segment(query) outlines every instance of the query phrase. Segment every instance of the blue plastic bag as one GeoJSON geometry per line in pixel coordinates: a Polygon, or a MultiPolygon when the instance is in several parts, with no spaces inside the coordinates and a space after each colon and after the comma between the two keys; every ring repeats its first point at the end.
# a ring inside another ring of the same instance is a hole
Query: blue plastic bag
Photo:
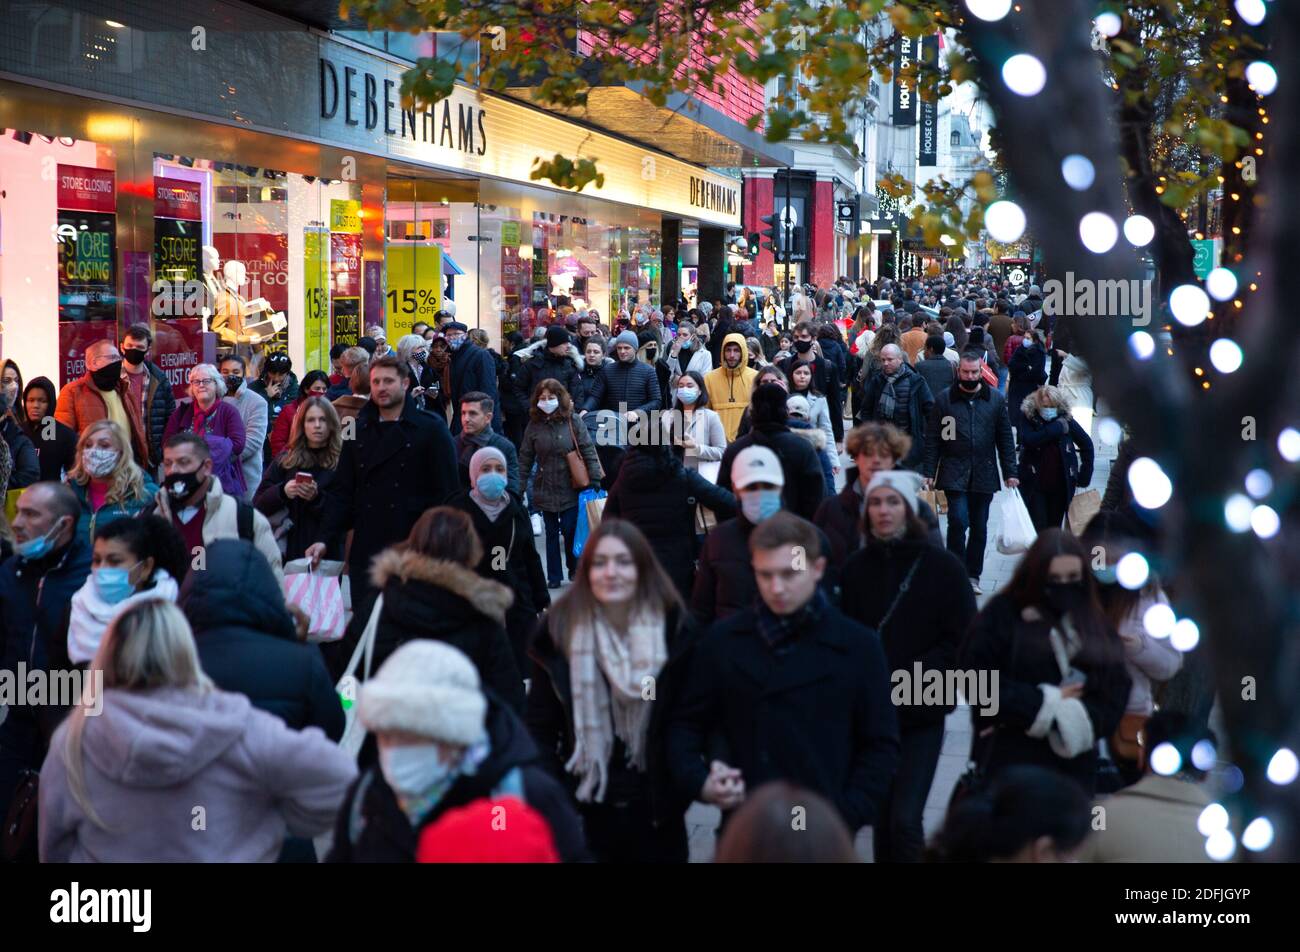
{"type": "Polygon", "coordinates": [[[588,514],[588,504],[596,500],[604,499],[608,496],[604,490],[588,488],[579,492],[577,520],[573,545],[573,554],[576,558],[580,557],[591,529],[588,514]]]}

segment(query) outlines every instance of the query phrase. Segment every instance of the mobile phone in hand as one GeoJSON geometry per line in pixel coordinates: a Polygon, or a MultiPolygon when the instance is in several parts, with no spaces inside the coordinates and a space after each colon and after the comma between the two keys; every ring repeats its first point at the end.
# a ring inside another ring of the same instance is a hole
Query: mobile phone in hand
{"type": "Polygon", "coordinates": [[[310,483],[314,482],[314,478],[310,472],[297,472],[294,477],[294,482],[302,484],[303,483],[310,483]]]}

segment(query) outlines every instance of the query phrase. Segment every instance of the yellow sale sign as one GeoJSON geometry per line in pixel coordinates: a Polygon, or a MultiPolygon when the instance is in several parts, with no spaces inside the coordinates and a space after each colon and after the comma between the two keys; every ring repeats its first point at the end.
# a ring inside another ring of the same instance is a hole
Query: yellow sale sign
{"type": "Polygon", "coordinates": [[[386,333],[392,347],[399,337],[410,332],[415,321],[433,322],[434,315],[441,307],[442,269],[442,253],[439,245],[392,244],[386,250],[386,333]]]}

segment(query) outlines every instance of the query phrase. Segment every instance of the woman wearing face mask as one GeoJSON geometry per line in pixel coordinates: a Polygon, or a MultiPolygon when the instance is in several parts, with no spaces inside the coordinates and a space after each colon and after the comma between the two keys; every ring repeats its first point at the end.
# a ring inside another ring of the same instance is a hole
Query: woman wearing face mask
{"type": "MultiPolygon", "coordinates": [[[[834,448],[834,435],[830,417],[831,413],[825,396],[816,388],[812,366],[808,363],[793,363],[791,367],[789,378],[789,394],[805,397],[809,403],[810,413],[809,422],[815,427],[820,428],[825,435],[829,447],[834,448]]],[[[838,472],[839,468],[838,459],[834,461],[834,471],[838,472]]]]}
{"type": "Polygon", "coordinates": [[[480,577],[503,585],[514,593],[514,599],[505,613],[505,625],[517,669],[521,674],[529,669],[526,654],[527,642],[535,627],[537,615],[550,605],[550,597],[539,554],[535,546],[528,511],[507,490],[507,465],[504,453],[492,447],[482,447],[471,456],[468,469],[471,488],[454,494],[446,504],[467,513],[482,544],[484,554],[474,568],[480,577]]]}
{"type": "Polygon", "coordinates": [[[0,368],[0,391],[7,399],[7,406],[12,407],[18,406],[20,397],[24,392],[22,375],[18,364],[11,359],[5,359],[0,368]]]}
{"type": "MultiPolygon", "coordinates": [[[[406,540],[378,554],[371,563],[371,577],[375,591],[383,594],[375,638],[373,665],[381,665],[405,643],[419,638],[448,643],[464,653],[476,667],[480,681],[498,694],[515,712],[522,713],[524,697],[523,684],[505,629],[505,613],[513,599],[509,587],[483,578],[475,571],[485,553],[470,516],[461,509],[441,505],[425,511],[412,527],[406,540]]],[[[369,619],[369,611],[363,610],[354,615],[352,626],[358,637],[369,619]]]]}
{"type": "Polygon", "coordinates": [[[397,358],[408,368],[407,389],[408,398],[414,399],[419,407],[424,405],[423,397],[434,381],[435,374],[428,361],[429,345],[420,335],[408,334],[399,339],[397,349],[397,358]]]}
{"type": "Polygon", "coordinates": [[[179,402],[164,432],[163,443],[177,432],[192,432],[202,436],[208,445],[212,460],[212,473],[220,482],[224,493],[237,497],[245,496],[246,490],[240,460],[246,440],[246,432],[239,411],[220,397],[227,390],[227,383],[212,364],[197,364],[189,373],[191,396],[179,402]]]}
{"type": "MultiPolygon", "coordinates": [[[[892,672],[905,672],[909,679],[941,677],[946,684],[948,671],[955,668],[958,646],[977,607],[962,562],[945,549],[932,544],[917,512],[921,476],[911,471],[889,470],[876,473],[865,490],[864,545],[849,557],[843,568],[842,612],[879,634],[892,672]]],[[[919,688],[895,700],[900,726],[901,761],[874,829],[876,862],[921,862],[924,846],[923,813],[941,753],[946,715],[955,708],[955,699],[946,696],[941,703],[923,703],[919,688]]]]}
{"type": "Polygon", "coordinates": [[[1020,451],[1019,464],[1021,493],[1036,529],[1061,527],[1074,494],[1088,487],[1093,476],[1094,447],[1086,431],[1072,416],[1069,402],[1057,388],[1044,385],[1021,401],[1020,451]]]}
{"type": "Polygon", "coordinates": [[[676,386],[676,380],[686,373],[695,372],[702,375],[707,373],[713,369],[712,358],[706,346],[700,346],[695,325],[685,320],[678,327],[676,336],[665,359],[672,378],[672,386],[676,386]]]}
{"type": "Polygon", "coordinates": [[[163,518],[151,514],[143,514],[135,518],[99,523],[94,533],[91,572],[82,588],[72,597],[66,640],[61,646],[67,657],[52,653],[58,667],[64,659],[72,666],[85,667],[95,656],[103,636],[114,616],[131,604],[151,598],[175,603],[178,593],[178,581],[185,573],[188,560],[182,539],[163,518]]]}
{"type": "Polygon", "coordinates": [[[678,378],[673,398],[672,408],[664,413],[665,426],[669,427],[670,437],[675,445],[682,447],[682,461],[686,468],[698,471],[700,462],[720,461],[726,447],[725,429],[720,418],[708,405],[708,393],[701,373],[689,371],[678,378]]]}
{"type": "MultiPolygon", "coordinates": [[[[289,524],[287,530],[281,530],[279,536],[286,560],[303,558],[307,547],[321,540],[326,495],[334,480],[343,442],[341,421],[333,405],[322,396],[311,396],[302,401],[294,419],[287,447],[268,468],[253,499],[253,506],[270,519],[284,513],[289,524]]],[[[339,559],[343,553],[327,551],[326,558],[339,559]]]]}
{"type": "Polygon", "coordinates": [[[523,801],[544,817],[563,862],[587,859],[580,822],[562,786],[537,762],[538,751],[521,719],[494,695],[483,691],[475,665],[455,647],[439,641],[415,640],[401,646],[359,691],[358,714],[364,727],[377,737],[379,764],[364,771],[348,791],[337,817],[329,863],[413,862],[422,832],[450,811],[477,801],[513,797],[523,801]]]}
{"type": "Polygon", "coordinates": [[[672,789],[665,766],[664,729],[695,634],[683,604],[644,536],[626,521],[605,517],[585,546],[574,585],[555,603],[532,645],[533,682],[526,721],[552,775],[565,781],[577,799],[591,851],[600,862],[687,862],[688,846],[684,817],[689,802],[672,789]]]}
{"type": "Polygon", "coordinates": [[[329,377],[324,371],[312,370],[305,375],[301,384],[298,397],[284,408],[276,420],[270,438],[272,459],[278,457],[288,445],[297,414],[309,397],[325,397],[329,389],[329,377]]]}
{"type": "Polygon", "coordinates": [[[449,419],[448,410],[451,391],[450,367],[451,363],[451,349],[445,337],[439,336],[429,342],[427,365],[431,373],[431,379],[422,395],[425,409],[441,416],[445,419],[449,419]]]}
{"type": "Polygon", "coordinates": [[[1132,784],[1140,779],[1145,768],[1145,752],[1138,742],[1139,733],[1155,709],[1153,695],[1155,686],[1167,682],[1175,676],[1182,666],[1183,656],[1167,639],[1156,639],[1147,632],[1144,622],[1145,612],[1157,604],[1168,605],[1168,599],[1157,575],[1152,572],[1145,584],[1136,590],[1118,584],[1116,565],[1122,557],[1140,548],[1136,542],[1116,533],[1107,526],[1104,518],[1091,521],[1080,540],[1090,552],[1104,551],[1104,566],[1092,569],[1097,580],[1102,611],[1123,642],[1126,669],[1132,683],[1124,715],[1116,732],[1108,738],[1108,751],[1125,782],[1132,784]]]}
{"type": "Polygon", "coordinates": [[[597,486],[604,474],[586,425],[573,417],[573,404],[566,389],[555,378],[540,381],[534,392],[529,423],[519,450],[519,473],[531,473],[535,461],[538,467],[532,490],[532,506],[542,513],[546,533],[548,586],[553,589],[561,587],[566,564],[571,579],[576,560],[572,552],[577,520],[578,493],[582,487],[575,486],[566,454],[576,450],[581,456],[587,486],[597,486]],[[564,538],[563,560],[560,547],[561,533],[564,538]]]}
{"type": "Polygon", "coordinates": [[[47,377],[36,377],[24,387],[21,411],[15,411],[23,431],[32,444],[37,455],[41,481],[62,482],[63,474],[75,467],[77,438],[76,432],[54,419],[53,414],[56,403],[54,384],[47,377]],[[45,435],[53,433],[53,439],[45,439],[45,435]]]}
{"type": "Polygon", "coordinates": [[[76,463],[68,475],[68,485],[77,496],[82,506],[82,513],[76,531],[88,540],[94,537],[97,526],[125,517],[134,517],[152,505],[159,489],[150,476],[136,464],[120,427],[106,419],[91,424],[84,430],[77,445],[76,463]]]}
{"type": "Polygon", "coordinates": [[[573,396],[578,407],[584,404],[595,388],[603,367],[614,363],[613,359],[606,356],[605,343],[600,337],[587,338],[582,344],[582,367],[577,375],[573,396]]]}
{"type": "Polygon", "coordinates": [[[1125,667],[1122,642],[1103,614],[1089,565],[1090,553],[1076,538],[1055,528],[1041,532],[1021,561],[1007,587],[992,598],[977,615],[959,652],[958,667],[962,670],[999,672],[997,711],[988,713],[972,706],[975,735],[972,757],[990,777],[1009,764],[1031,764],[1048,767],[1071,777],[1090,794],[1096,788],[1097,741],[1113,735],[1127,706],[1131,683],[1125,667]]]}
{"type": "Polygon", "coordinates": [[[1023,439],[1019,432],[1026,426],[1022,407],[1023,401],[1039,388],[1048,382],[1047,357],[1042,331],[1027,328],[1020,346],[1015,349],[1007,362],[1008,373],[1007,404],[1012,426],[1017,430],[1018,442],[1023,439]]]}

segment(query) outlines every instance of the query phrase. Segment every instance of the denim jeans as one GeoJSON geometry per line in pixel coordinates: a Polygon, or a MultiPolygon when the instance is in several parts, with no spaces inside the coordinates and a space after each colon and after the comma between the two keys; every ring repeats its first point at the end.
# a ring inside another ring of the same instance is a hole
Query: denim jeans
{"type": "Polygon", "coordinates": [[[998,384],[998,388],[1005,396],[1008,380],[1009,368],[1004,365],[997,370],[998,384]]]}
{"type": "Polygon", "coordinates": [[[940,756],[944,734],[943,721],[935,724],[903,728],[901,732],[901,758],[880,814],[873,828],[874,863],[899,862],[920,863],[924,848],[923,814],[940,756]]]}
{"type": "Polygon", "coordinates": [[[558,584],[564,579],[563,566],[567,566],[569,578],[572,577],[576,561],[572,551],[577,522],[578,506],[573,507],[560,513],[542,511],[545,528],[548,584],[558,584]],[[562,533],[564,538],[563,563],[561,561],[560,537],[562,533]]]}
{"type": "Polygon", "coordinates": [[[987,522],[993,494],[947,490],[945,494],[948,502],[947,549],[965,563],[970,578],[977,579],[982,575],[987,537],[987,522]]]}

